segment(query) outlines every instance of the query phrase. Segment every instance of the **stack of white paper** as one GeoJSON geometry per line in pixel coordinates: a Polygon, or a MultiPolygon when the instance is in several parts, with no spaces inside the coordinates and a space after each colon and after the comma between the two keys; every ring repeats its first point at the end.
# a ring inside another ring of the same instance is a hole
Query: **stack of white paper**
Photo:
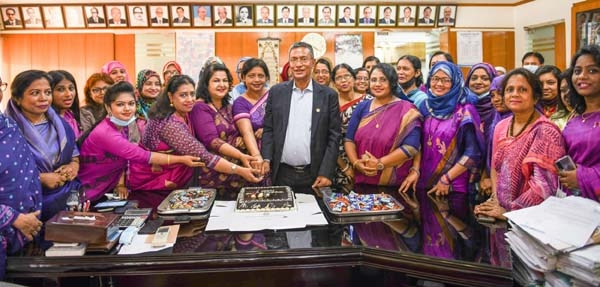
{"type": "Polygon", "coordinates": [[[546,286],[600,286],[600,245],[590,245],[598,242],[591,240],[593,234],[600,226],[600,203],[595,201],[579,197],[568,197],[564,198],[550,197],[540,205],[505,213],[513,229],[506,233],[506,239],[514,253],[518,258],[515,262],[515,278],[520,284],[527,285],[540,280],[539,274],[545,275],[546,286]]]}

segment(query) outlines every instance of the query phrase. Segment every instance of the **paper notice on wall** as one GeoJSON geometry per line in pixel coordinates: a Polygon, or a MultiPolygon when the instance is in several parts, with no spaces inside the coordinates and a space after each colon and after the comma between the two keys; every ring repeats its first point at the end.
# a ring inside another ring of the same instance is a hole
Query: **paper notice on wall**
{"type": "Polygon", "coordinates": [[[457,31],[457,61],[458,65],[463,66],[471,66],[475,64],[483,62],[482,34],[482,32],[470,31],[457,31]]]}

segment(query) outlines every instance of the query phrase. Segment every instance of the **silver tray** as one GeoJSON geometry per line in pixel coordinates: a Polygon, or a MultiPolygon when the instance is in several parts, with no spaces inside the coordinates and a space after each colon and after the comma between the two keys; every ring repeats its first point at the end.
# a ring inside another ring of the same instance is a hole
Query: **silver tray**
{"type": "Polygon", "coordinates": [[[215,189],[196,187],[192,187],[187,189],[180,189],[172,191],[160,204],[157,209],[157,213],[161,215],[170,214],[194,214],[205,213],[209,211],[215,199],[216,195],[216,191],[215,189]],[[188,192],[196,193],[201,192],[206,194],[207,198],[201,206],[190,208],[171,208],[171,200],[179,196],[183,193],[187,193],[188,192]]]}
{"type": "Polygon", "coordinates": [[[382,193],[374,194],[361,194],[353,193],[357,196],[371,196],[375,198],[380,198],[384,197],[389,199],[390,203],[394,204],[395,208],[390,209],[370,210],[339,211],[331,207],[329,203],[333,200],[332,198],[336,196],[344,196],[348,197],[348,194],[336,193],[328,191],[323,193],[322,200],[328,211],[332,215],[345,217],[346,216],[361,216],[380,215],[395,214],[403,210],[404,210],[404,206],[399,202],[395,198],[389,194],[382,193]]]}

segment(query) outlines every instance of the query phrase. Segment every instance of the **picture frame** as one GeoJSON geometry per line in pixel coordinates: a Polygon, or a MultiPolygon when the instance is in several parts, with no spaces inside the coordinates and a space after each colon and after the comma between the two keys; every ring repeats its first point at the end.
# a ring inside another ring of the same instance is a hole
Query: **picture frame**
{"type": "Polygon", "coordinates": [[[440,27],[454,27],[456,23],[456,12],[457,6],[455,5],[441,5],[438,10],[439,14],[437,18],[437,26],[440,27]]]}
{"type": "Polygon", "coordinates": [[[405,6],[401,5],[398,7],[397,16],[397,26],[415,26],[417,21],[416,22],[417,16],[416,18],[417,12],[417,6],[415,5],[407,5],[405,6]]]}
{"type": "Polygon", "coordinates": [[[277,17],[276,25],[279,27],[291,27],[295,26],[296,22],[295,13],[296,12],[295,5],[276,5],[276,13],[277,17]]]}
{"type": "Polygon", "coordinates": [[[65,28],[63,12],[61,6],[59,5],[53,5],[51,6],[44,6],[42,7],[44,23],[45,28],[65,28]]]}
{"type": "Polygon", "coordinates": [[[210,5],[194,5],[192,6],[193,20],[193,26],[196,27],[211,27],[214,19],[212,16],[213,15],[212,10],[210,5]]]}
{"type": "Polygon", "coordinates": [[[396,21],[397,17],[396,8],[398,8],[394,5],[379,5],[378,8],[378,15],[377,26],[382,27],[391,27],[396,26],[396,21]]]}
{"type": "Polygon", "coordinates": [[[106,5],[105,8],[105,12],[107,16],[105,16],[109,19],[107,21],[108,27],[114,28],[118,28],[127,27],[127,23],[126,10],[124,5],[106,5]]]}
{"type": "Polygon", "coordinates": [[[373,27],[376,25],[377,13],[377,9],[376,5],[359,5],[357,10],[358,16],[356,17],[359,17],[357,25],[363,27],[373,27]]]}
{"type": "Polygon", "coordinates": [[[19,7],[15,6],[9,6],[7,7],[3,7],[1,8],[2,14],[3,25],[5,29],[22,29],[23,27],[23,20],[19,7]]]}
{"type": "Polygon", "coordinates": [[[435,25],[435,21],[437,9],[437,6],[433,5],[419,5],[418,8],[418,15],[417,26],[422,27],[431,27],[435,25]]]}
{"type": "Polygon", "coordinates": [[[103,7],[100,5],[92,5],[88,6],[84,6],[84,9],[87,27],[90,28],[102,28],[106,27],[106,19],[103,7]]]}
{"type": "Polygon", "coordinates": [[[65,20],[66,28],[86,28],[83,10],[82,6],[76,5],[78,6],[72,5],[63,5],[63,12],[65,16],[65,20]]]}
{"type": "Polygon", "coordinates": [[[177,27],[190,27],[191,25],[190,12],[190,6],[188,5],[182,5],[176,4],[170,6],[171,11],[170,16],[171,14],[171,20],[172,26],[177,27]]]}
{"type": "Polygon", "coordinates": [[[129,27],[148,27],[148,14],[146,5],[129,5],[128,4],[127,9],[129,20],[129,27]]]}
{"type": "Polygon", "coordinates": [[[256,26],[265,27],[274,27],[274,23],[275,23],[273,15],[274,15],[274,5],[265,5],[259,4],[261,5],[255,5],[255,24],[256,26]]]}
{"type": "Polygon", "coordinates": [[[337,12],[336,5],[318,5],[317,8],[318,14],[318,18],[317,25],[320,27],[335,27],[336,25],[337,12]]]}
{"type": "Polygon", "coordinates": [[[231,5],[217,5],[213,6],[214,16],[215,14],[214,25],[216,27],[232,27],[233,25],[233,12],[232,14],[233,9],[231,5]]]}
{"type": "Polygon", "coordinates": [[[43,28],[43,23],[41,10],[39,6],[21,6],[21,13],[23,16],[23,20],[24,28],[43,28]]]}
{"type": "Polygon", "coordinates": [[[149,7],[150,25],[152,27],[169,27],[170,25],[170,17],[169,10],[167,5],[150,5],[149,7]]]}
{"type": "Polygon", "coordinates": [[[356,5],[339,5],[337,6],[338,10],[337,15],[338,15],[337,20],[337,25],[340,26],[347,27],[351,27],[356,26],[356,20],[357,16],[356,5]]]}
{"type": "Polygon", "coordinates": [[[315,14],[316,6],[314,5],[297,5],[296,13],[297,11],[296,20],[296,24],[297,26],[308,27],[314,27],[315,25],[315,14]]]}
{"type": "Polygon", "coordinates": [[[253,25],[253,21],[254,17],[253,12],[253,6],[250,4],[244,4],[242,5],[235,5],[234,8],[234,12],[235,16],[234,21],[234,25],[237,27],[252,27],[253,25]]]}

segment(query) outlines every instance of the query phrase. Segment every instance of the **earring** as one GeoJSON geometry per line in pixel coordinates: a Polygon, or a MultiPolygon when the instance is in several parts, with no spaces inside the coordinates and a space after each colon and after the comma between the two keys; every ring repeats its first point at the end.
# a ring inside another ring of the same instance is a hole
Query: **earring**
{"type": "Polygon", "coordinates": [[[168,105],[171,107],[173,107],[174,106],[172,102],[168,105]]]}

